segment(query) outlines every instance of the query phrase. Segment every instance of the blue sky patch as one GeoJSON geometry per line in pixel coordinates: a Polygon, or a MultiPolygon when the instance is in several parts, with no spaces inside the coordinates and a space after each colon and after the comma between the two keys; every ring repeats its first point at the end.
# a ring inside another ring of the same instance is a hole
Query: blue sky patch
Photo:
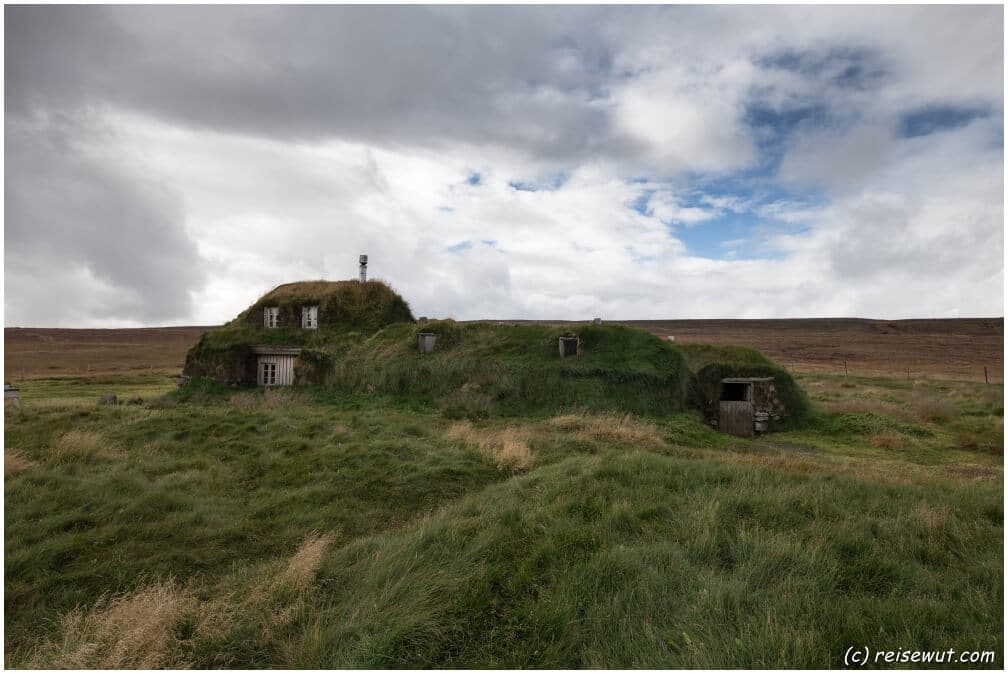
{"type": "Polygon", "coordinates": [[[473,244],[472,241],[467,240],[447,247],[442,250],[447,253],[453,254],[457,254],[471,249],[473,244]]]}
{"type": "MultiPolygon", "coordinates": [[[[701,209],[715,214],[713,218],[692,224],[666,223],[671,234],[684,243],[690,255],[714,259],[775,259],[782,257],[781,253],[767,248],[764,242],[770,235],[781,232],[798,233],[807,226],[794,220],[798,212],[815,210],[827,204],[826,194],[813,190],[794,191],[785,189],[773,181],[773,171],[766,166],[727,176],[693,176],[692,189],[667,188],[680,207],[701,209]],[[790,216],[791,223],[775,217],[776,210],[784,217],[790,216]]],[[[645,188],[634,199],[626,203],[626,207],[646,217],[654,214],[650,203],[659,189],[645,188]]]]}
{"type": "Polygon", "coordinates": [[[800,126],[821,126],[826,124],[828,112],[824,104],[812,104],[786,109],[777,110],[763,103],[756,102],[747,106],[743,118],[744,122],[755,131],[755,139],[762,152],[769,151],[777,155],[781,149],[779,145],[782,140],[800,126]]]}
{"type": "MultiPolygon", "coordinates": [[[[784,253],[767,248],[764,243],[769,233],[781,231],[781,227],[768,224],[756,214],[751,212],[736,213],[727,212],[716,218],[692,227],[675,229],[674,236],[686,246],[689,255],[719,260],[728,259],[779,259],[784,257],[784,253]]],[[[798,231],[805,228],[795,227],[786,229],[798,231]]]]}
{"type": "Polygon", "coordinates": [[[649,207],[650,200],[655,193],[654,189],[649,189],[644,191],[634,200],[628,203],[629,208],[643,215],[648,216],[652,213],[649,207]]]}
{"type": "Polygon", "coordinates": [[[879,54],[870,50],[861,48],[832,48],[825,50],[799,50],[789,49],[776,52],[756,61],[763,67],[792,72],[819,79],[839,88],[865,89],[880,85],[887,74],[887,70],[879,54]]]}
{"type": "Polygon", "coordinates": [[[542,191],[555,191],[564,185],[567,180],[567,176],[561,173],[553,176],[545,181],[534,182],[528,181],[509,181],[508,184],[511,188],[517,191],[537,192],[542,191]]]}
{"type": "Polygon", "coordinates": [[[473,172],[468,175],[465,182],[470,185],[475,186],[480,185],[482,181],[482,177],[480,173],[476,172],[473,172]]]}
{"type": "Polygon", "coordinates": [[[988,116],[991,112],[985,109],[965,107],[934,105],[924,107],[904,114],[900,119],[898,131],[899,135],[904,138],[918,137],[962,127],[975,119],[988,116]]]}

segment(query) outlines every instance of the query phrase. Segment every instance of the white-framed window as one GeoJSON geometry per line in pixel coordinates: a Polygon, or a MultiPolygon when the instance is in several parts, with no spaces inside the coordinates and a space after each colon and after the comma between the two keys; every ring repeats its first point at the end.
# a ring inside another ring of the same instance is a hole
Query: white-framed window
{"type": "Polygon", "coordinates": [[[268,386],[277,384],[277,362],[260,362],[261,371],[260,376],[261,384],[268,386]]]}
{"type": "Polygon", "coordinates": [[[318,306],[302,306],[302,327],[308,329],[317,329],[318,325],[318,306]]]}
{"type": "Polygon", "coordinates": [[[278,328],[278,307],[264,307],[264,327],[269,328],[278,328]]]}

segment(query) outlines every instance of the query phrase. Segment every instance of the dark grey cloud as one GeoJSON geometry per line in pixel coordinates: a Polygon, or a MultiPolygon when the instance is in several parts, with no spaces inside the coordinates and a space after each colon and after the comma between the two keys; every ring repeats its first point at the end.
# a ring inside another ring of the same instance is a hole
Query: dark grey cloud
{"type": "Polygon", "coordinates": [[[604,10],[473,7],[171,7],[6,7],[8,113],[27,113],[35,106],[69,108],[106,105],[124,106],[190,126],[294,140],[340,137],[386,143],[435,144],[444,139],[535,148],[536,154],[579,155],[611,142],[606,115],[591,103],[603,95],[610,65],[608,48],[600,33],[584,30],[593,21],[602,21],[604,10]]]}
{"type": "Polygon", "coordinates": [[[62,312],[92,314],[87,317],[152,323],[177,321],[192,314],[190,291],[201,286],[206,275],[194,241],[186,233],[180,197],[142,174],[128,172],[125,166],[107,163],[82,147],[82,138],[101,139],[101,131],[86,127],[87,122],[71,118],[36,118],[29,122],[8,119],[5,131],[5,261],[8,276],[20,281],[8,286],[7,305],[15,314],[38,325],[52,325],[60,320],[62,312]],[[62,289],[60,295],[41,302],[32,295],[32,288],[46,288],[53,280],[62,289]],[[101,291],[97,293],[92,285],[70,282],[73,277],[93,279],[101,291]]]}

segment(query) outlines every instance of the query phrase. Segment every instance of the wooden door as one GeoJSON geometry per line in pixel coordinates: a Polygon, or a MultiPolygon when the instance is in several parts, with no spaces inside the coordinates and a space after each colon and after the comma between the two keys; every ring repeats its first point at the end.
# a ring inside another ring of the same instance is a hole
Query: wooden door
{"type": "Polygon", "coordinates": [[[261,386],[271,386],[277,384],[277,367],[276,358],[269,356],[260,356],[258,363],[258,374],[257,383],[261,386]]]}
{"type": "Polygon", "coordinates": [[[752,437],[754,433],[754,407],[752,403],[747,401],[720,401],[718,420],[718,429],[723,432],[742,437],[752,437]]]}
{"type": "Polygon", "coordinates": [[[263,386],[280,386],[293,384],[295,355],[260,355],[258,361],[258,385],[263,386]]]}

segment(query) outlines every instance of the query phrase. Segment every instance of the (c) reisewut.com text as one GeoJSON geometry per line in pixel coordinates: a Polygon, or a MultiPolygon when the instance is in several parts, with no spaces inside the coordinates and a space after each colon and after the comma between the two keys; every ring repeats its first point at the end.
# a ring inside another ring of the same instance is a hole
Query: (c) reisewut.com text
{"type": "Polygon", "coordinates": [[[866,646],[861,647],[851,646],[846,651],[844,657],[844,664],[849,667],[853,666],[870,667],[889,664],[992,664],[996,661],[994,651],[959,651],[955,649],[937,650],[914,650],[910,649],[890,650],[873,650],[866,646]]]}

